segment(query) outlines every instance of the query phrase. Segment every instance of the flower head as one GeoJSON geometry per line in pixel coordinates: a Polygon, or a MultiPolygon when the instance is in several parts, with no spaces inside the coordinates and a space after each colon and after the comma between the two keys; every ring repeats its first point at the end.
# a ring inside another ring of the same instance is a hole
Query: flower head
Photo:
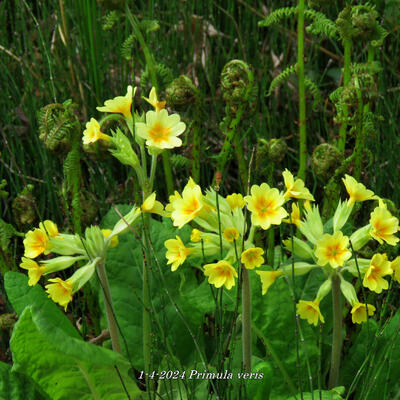
{"type": "Polygon", "coordinates": [[[127,92],[125,96],[118,96],[110,100],[105,100],[104,106],[95,108],[99,111],[104,112],[116,113],[120,113],[124,115],[124,117],[131,118],[132,116],[131,111],[132,99],[137,91],[135,86],[134,90],[130,84],[127,88],[127,92]]]}
{"type": "Polygon", "coordinates": [[[262,285],[262,295],[266,294],[270,286],[274,283],[277,278],[283,274],[283,271],[279,270],[277,271],[256,271],[256,272],[260,277],[262,285]]]}
{"type": "Polygon", "coordinates": [[[371,316],[373,315],[376,309],[373,305],[369,304],[367,306],[363,303],[355,302],[353,305],[351,312],[352,316],[352,322],[354,323],[361,324],[362,322],[366,322],[367,318],[367,307],[368,309],[368,315],[371,316]]]}
{"type": "Polygon", "coordinates": [[[100,131],[100,126],[97,120],[93,118],[91,118],[89,122],[86,123],[86,128],[83,133],[83,142],[85,145],[88,144],[93,143],[101,139],[103,140],[110,141],[112,138],[109,136],[100,131]]]}
{"type": "Polygon", "coordinates": [[[232,194],[227,196],[226,199],[232,211],[233,211],[236,209],[241,209],[245,206],[245,202],[242,195],[240,194],[234,193],[232,194]]]}
{"type": "Polygon", "coordinates": [[[166,256],[168,260],[167,264],[171,264],[171,271],[176,271],[179,266],[183,264],[187,257],[193,250],[186,247],[179,236],[176,236],[176,239],[171,239],[167,240],[164,244],[167,249],[166,256]]]}
{"type": "Polygon", "coordinates": [[[319,307],[319,301],[320,300],[316,299],[313,301],[308,301],[300,300],[298,304],[296,305],[297,311],[297,312],[302,319],[306,319],[309,324],[313,324],[315,327],[318,323],[318,319],[319,320],[323,323],[324,323],[324,318],[321,313],[319,307]]]}
{"type": "Polygon", "coordinates": [[[370,223],[372,227],[370,234],[373,238],[377,240],[381,245],[384,241],[393,246],[396,245],[399,240],[399,238],[394,235],[398,230],[399,221],[396,217],[392,216],[390,212],[384,206],[380,206],[375,208],[371,214],[370,223]]]}
{"type": "Polygon", "coordinates": [[[285,219],[284,218],[283,222],[295,224],[296,226],[300,226],[301,221],[300,210],[297,204],[296,203],[292,203],[292,211],[290,215],[291,218],[285,219]]]}
{"type": "MultiPolygon", "coordinates": [[[[113,235],[111,238],[109,245],[109,248],[114,248],[118,245],[119,241],[118,239],[118,235],[113,235]]],[[[104,237],[107,238],[113,231],[110,229],[102,229],[101,232],[102,232],[104,237]]]]}
{"type": "Polygon", "coordinates": [[[164,208],[161,202],[157,201],[156,198],[156,192],[153,192],[152,194],[147,197],[141,207],[141,211],[151,213],[162,215],[164,214],[164,208]]]}
{"type": "Polygon", "coordinates": [[[29,279],[28,284],[29,286],[33,286],[37,284],[43,274],[46,270],[46,268],[42,266],[40,266],[37,262],[33,260],[28,258],[22,257],[22,262],[20,265],[21,268],[28,270],[28,275],[29,279]]]}
{"type": "Polygon", "coordinates": [[[356,201],[361,201],[372,200],[377,198],[372,191],[367,189],[363,184],[358,182],[352,177],[346,174],[344,179],[342,177],[343,182],[350,197],[347,204],[350,208],[356,201]]]}
{"type": "Polygon", "coordinates": [[[329,263],[332,268],[336,268],[343,265],[351,256],[351,252],[347,247],[349,243],[348,237],[343,235],[341,231],[337,231],[332,235],[328,234],[324,234],[322,238],[316,242],[316,247],[315,254],[317,258],[317,265],[324,266],[329,263]]]}
{"type": "Polygon", "coordinates": [[[394,274],[394,279],[398,282],[400,283],[400,257],[399,255],[396,259],[391,262],[391,267],[394,274]]]}
{"type": "Polygon", "coordinates": [[[68,303],[72,301],[73,288],[71,283],[67,281],[63,281],[62,279],[59,278],[49,279],[49,282],[54,282],[45,286],[49,297],[55,302],[59,304],[64,307],[65,311],[66,311],[68,303]]]}
{"type": "Polygon", "coordinates": [[[188,183],[185,187],[182,193],[182,197],[175,196],[175,199],[171,203],[172,212],[171,217],[173,221],[173,225],[178,227],[179,229],[187,223],[194,219],[199,213],[202,209],[204,205],[203,201],[203,197],[200,186],[193,184],[193,180],[190,179],[188,183]]]}
{"type": "Polygon", "coordinates": [[[140,122],[135,123],[137,135],[146,141],[146,145],[160,149],[169,149],[182,146],[182,140],[177,137],[185,131],[186,127],[185,123],[180,121],[180,116],[177,114],[168,115],[167,110],[163,109],[159,112],[151,111],[146,112],[146,123],[140,122]]]}
{"type": "Polygon", "coordinates": [[[201,231],[197,229],[193,229],[190,238],[190,240],[195,243],[200,242],[202,238],[202,233],[201,231]]]}
{"type": "Polygon", "coordinates": [[[226,228],[223,233],[223,237],[229,242],[233,242],[233,241],[238,239],[239,237],[239,233],[237,229],[233,227],[231,228],[226,228]]]}
{"type": "Polygon", "coordinates": [[[31,258],[35,258],[39,255],[47,251],[50,247],[49,238],[44,230],[36,228],[26,233],[26,236],[23,242],[25,247],[25,251],[24,253],[25,257],[31,258]]]}
{"type": "Polygon", "coordinates": [[[382,254],[376,253],[371,260],[370,265],[366,271],[363,281],[363,286],[364,286],[377,293],[381,293],[384,288],[384,290],[388,289],[388,281],[382,278],[383,276],[390,275],[394,272],[391,267],[391,262],[388,261],[386,254],[382,254]]]}
{"type": "Polygon", "coordinates": [[[246,269],[253,269],[260,266],[264,263],[264,259],[262,255],[264,254],[264,250],[260,248],[256,247],[257,248],[250,248],[244,251],[241,255],[241,261],[244,265],[246,269]]]}
{"type": "Polygon", "coordinates": [[[143,97],[144,99],[145,100],[154,107],[157,112],[158,112],[165,108],[166,101],[159,101],[157,96],[156,89],[154,86],[149,93],[149,98],[143,97]]]}
{"type": "Polygon", "coordinates": [[[248,209],[252,212],[251,219],[253,225],[262,227],[262,229],[268,229],[271,225],[280,225],[282,221],[288,214],[282,206],[285,201],[284,197],[279,192],[276,188],[271,188],[265,183],[263,183],[259,186],[254,184],[251,189],[251,196],[246,196],[245,199],[248,205],[248,209]]]}
{"type": "Polygon", "coordinates": [[[314,201],[314,198],[307,188],[305,186],[304,182],[300,179],[295,180],[291,172],[286,168],[282,175],[283,175],[285,186],[287,190],[284,195],[285,198],[292,198],[308,200],[314,201]]]}
{"type": "Polygon", "coordinates": [[[230,290],[235,284],[235,280],[234,278],[238,276],[236,271],[229,262],[225,260],[221,260],[216,263],[208,264],[204,266],[204,275],[209,277],[208,282],[218,288],[219,288],[225,285],[226,289],[230,290]]]}
{"type": "Polygon", "coordinates": [[[58,228],[56,224],[50,220],[46,220],[42,223],[41,221],[39,224],[39,228],[47,234],[49,238],[53,238],[58,236],[59,234],[58,228]]]}

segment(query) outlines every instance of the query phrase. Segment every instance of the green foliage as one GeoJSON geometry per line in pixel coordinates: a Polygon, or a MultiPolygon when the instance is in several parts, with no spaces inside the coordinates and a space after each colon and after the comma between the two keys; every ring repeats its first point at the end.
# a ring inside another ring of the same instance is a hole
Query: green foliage
{"type": "Polygon", "coordinates": [[[41,393],[39,388],[25,375],[11,371],[11,365],[0,362],[0,400],[45,400],[50,399],[45,393],[41,393]]]}
{"type": "Polygon", "coordinates": [[[120,16],[117,10],[110,10],[103,18],[103,22],[102,29],[106,31],[111,30],[114,26],[117,21],[118,21],[120,16]]]}
{"type": "Polygon", "coordinates": [[[314,100],[313,101],[313,107],[315,111],[319,105],[322,104],[322,95],[320,90],[316,84],[316,83],[311,80],[310,78],[306,77],[305,77],[304,81],[305,85],[308,90],[312,95],[314,100]]]}
{"type": "Polygon", "coordinates": [[[264,20],[258,22],[259,27],[267,27],[273,24],[278,24],[282,21],[281,20],[290,18],[296,16],[298,11],[297,7],[284,7],[286,8],[282,8],[275,10],[269,14],[268,15],[264,20]]]}
{"type": "Polygon", "coordinates": [[[336,24],[328,18],[322,13],[311,9],[306,9],[304,13],[306,19],[311,20],[311,24],[306,27],[307,32],[317,35],[321,34],[327,37],[332,38],[336,38],[338,35],[338,28],[336,24]]]}
{"type": "Polygon", "coordinates": [[[13,370],[31,377],[47,394],[52,399],[69,399],[73,398],[88,399],[99,399],[103,398],[120,399],[126,396],[122,381],[133,399],[138,399],[140,391],[128,373],[130,367],[129,363],[118,354],[89,343],[84,342],[74,327],[53,301],[48,298],[40,286],[31,287],[27,286],[27,277],[22,274],[9,272],[5,278],[5,285],[10,301],[20,317],[14,328],[10,344],[14,362],[13,370]]]}
{"type": "Polygon", "coordinates": [[[15,235],[18,235],[18,233],[14,226],[10,224],[5,222],[4,220],[0,218],[0,247],[3,252],[6,252],[9,248],[11,240],[15,235]]]}
{"type": "MultiPolygon", "coordinates": [[[[342,400],[345,398],[341,396],[344,395],[345,391],[345,387],[341,386],[328,391],[324,390],[318,391],[320,390],[315,390],[312,394],[308,392],[309,393],[303,393],[302,398],[305,400],[310,400],[314,399],[323,400],[342,400]]],[[[291,397],[286,400],[296,400],[299,395],[297,395],[297,397],[291,397]]]]}
{"type": "Polygon", "coordinates": [[[291,75],[297,74],[298,66],[297,62],[296,64],[287,67],[273,79],[271,83],[268,91],[267,96],[270,96],[274,90],[288,80],[291,75]]]}
{"type": "MultiPolygon", "coordinates": [[[[159,86],[159,93],[165,89],[173,80],[173,75],[171,69],[163,64],[159,63],[155,65],[155,72],[159,86]]],[[[142,93],[146,94],[151,86],[151,75],[147,64],[145,69],[141,75],[140,84],[142,91],[142,93]]]]}

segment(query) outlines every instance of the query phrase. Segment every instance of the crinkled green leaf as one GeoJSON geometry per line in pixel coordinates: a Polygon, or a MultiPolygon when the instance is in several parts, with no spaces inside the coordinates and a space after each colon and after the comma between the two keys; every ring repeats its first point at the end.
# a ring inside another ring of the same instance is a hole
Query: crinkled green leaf
{"type": "Polygon", "coordinates": [[[55,325],[44,310],[32,306],[25,308],[14,328],[10,344],[14,361],[13,371],[21,372],[31,377],[48,395],[52,400],[64,400],[77,399],[84,400],[101,399],[118,400],[128,398],[124,389],[124,385],[132,400],[141,398],[139,389],[128,373],[130,365],[123,357],[116,353],[70,336],[62,329],[55,325]]]}
{"type": "Polygon", "coordinates": [[[0,400],[41,400],[50,399],[43,393],[39,389],[32,380],[25,375],[11,371],[12,366],[6,363],[0,362],[0,400]]]}

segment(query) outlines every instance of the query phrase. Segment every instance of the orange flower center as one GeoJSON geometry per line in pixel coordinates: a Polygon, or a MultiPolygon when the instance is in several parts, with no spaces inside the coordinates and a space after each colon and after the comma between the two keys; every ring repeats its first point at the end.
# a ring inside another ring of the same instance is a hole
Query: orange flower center
{"type": "Polygon", "coordinates": [[[160,143],[164,141],[167,141],[170,135],[170,128],[166,128],[161,124],[158,122],[153,125],[153,127],[149,130],[149,134],[152,140],[157,143],[160,143]]]}

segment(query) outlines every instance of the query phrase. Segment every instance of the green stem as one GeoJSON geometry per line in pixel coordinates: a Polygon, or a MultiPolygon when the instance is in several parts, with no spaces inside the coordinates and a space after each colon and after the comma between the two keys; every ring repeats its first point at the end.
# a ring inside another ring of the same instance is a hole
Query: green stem
{"type": "MultiPolygon", "coordinates": [[[[344,39],[343,43],[344,47],[344,68],[343,83],[343,87],[345,87],[349,84],[350,80],[351,51],[352,43],[350,39],[344,39]]],[[[348,108],[346,104],[343,104],[343,117],[344,119],[341,125],[339,132],[338,149],[343,153],[345,152],[346,138],[347,130],[347,126],[348,108]]]]}
{"type": "Polygon", "coordinates": [[[306,131],[306,99],[305,90],[304,67],[304,22],[305,0],[299,0],[298,5],[298,23],[297,27],[298,33],[298,52],[297,59],[298,69],[297,71],[298,75],[299,105],[299,141],[300,139],[299,148],[299,166],[298,177],[304,181],[305,181],[306,170],[307,154],[306,131]]]}
{"type": "Polygon", "coordinates": [[[157,155],[153,155],[152,157],[151,164],[150,176],[149,185],[149,192],[151,192],[153,188],[155,176],[157,163],[157,155]]]}
{"type": "Polygon", "coordinates": [[[166,182],[167,194],[170,195],[173,193],[174,188],[172,170],[170,162],[170,154],[169,150],[164,150],[162,154],[162,159],[165,177],[166,182]]]}
{"type": "Polygon", "coordinates": [[[341,300],[340,279],[337,275],[332,278],[332,290],[333,312],[333,327],[332,348],[331,363],[329,381],[329,388],[331,389],[338,386],[340,365],[341,352],[342,342],[342,319],[341,300]]]}
{"type": "Polygon", "coordinates": [[[233,138],[236,155],[237,160],[238,164],[239,172],[240,177],[243,188],[246,188],[248,179],[248,171],[246,162],[244,156],[243,148],[243,144],[239,135],[235,134],[233,138]]]}
{"type": "Polygon", "coordinates": [[[245,372],[251,372],[251,297],[250,280],[249,271],[242,266],[242,341],[243,363],[243,367],[245,372]]]}
{"type": "Polygon", "coordinates": [[[100,280],[106,312],[106,315],[110,334],[112,345],[113,350],[121,354],[121,348],[119,339],[118,328],[113,307],[111,293],[107,276],[104,264],[104,262],[98,263],[97,270],[98,276],[100,280]]]}

